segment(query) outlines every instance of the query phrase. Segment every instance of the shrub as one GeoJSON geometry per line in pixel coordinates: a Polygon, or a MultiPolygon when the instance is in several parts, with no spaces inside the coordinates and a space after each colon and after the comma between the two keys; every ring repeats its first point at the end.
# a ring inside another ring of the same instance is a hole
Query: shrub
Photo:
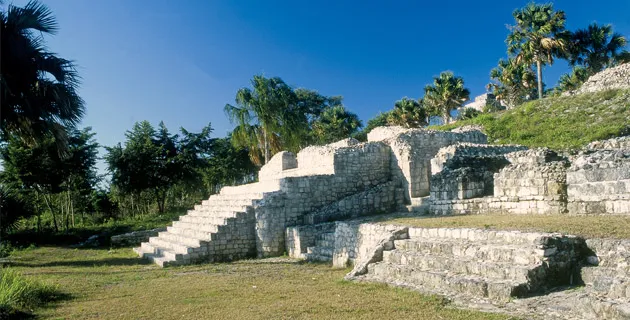
{"type": "Polygon", "coordinates": [[[0,315],[5,314],[12,314],[21,311],[32,309],[54,299],[56,295],[57,291],[56,287],[38,282],[27,278],[13,269],[7,268],[0,268],[0,315]]]}
{"type": "Polygon", "coordinates": [[[468,107],[470,108],[466,108],[460,112],[458,116],[458,120],[462,120],[471,119],[475,118],[480,115],[480,112],[478,110],[468,107]]]}

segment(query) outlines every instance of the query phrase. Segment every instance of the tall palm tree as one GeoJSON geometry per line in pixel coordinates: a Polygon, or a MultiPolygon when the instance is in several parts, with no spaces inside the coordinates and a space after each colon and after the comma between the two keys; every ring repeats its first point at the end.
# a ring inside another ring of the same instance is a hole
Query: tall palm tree
{"type": "Polygon", "coordinates": [[[628,62],[630,55],[627,50],[624,50],[627,44],[627,39],[620,34],[613,32],[612,25],[600,25],[593,23],[585,29],[580,29],[573,33],[571,38],[573,43],[572,49],[569,55],[569,61],[572,66],[583,66],[588,72],[590,76],[608,67],[624,62],[628,62]]]}
{"type": "Polygon", "coordinates": [[[454,76],[453,72],[442,72],[438,77],[434,78],[433,84],[425,87],[425,91],[424,104],[436,111],[440,115],[441,115],[445,124],[449,122],[451,111],[462,106],[465,101],[469,100],[470,94],[469,90],[465,88],[463,78],[454,76]]]}
{"type": "Polygon", "coordinates": [[[299,137],[304,136],[302,131],[308,129],[306,115],[298,110],[296,94],[283,80],[277,77],[267,78],[256,74],[251,82],[253,89],[247,88],[238,89],[235,100],[236,106],[226,104],[224,109],[231,122],[237,125],[232,134],[232,140],[236,147],[248,147],[252,161],[257,165],[266,164],[274,153],[281,151],[284,144],[293,147],[299,145],[299,137]]]}
{"type": "Polygon", "coordinates": [[[554,11],[552,4],[536,4],[532,2],[523,8],[515,10],[513,14],[516,24],[510,27],[511,31],[507,38],[508,48],[508,53],[516,56],[517,62],[530,65],[535,63],[537,71],[538,93],[539,100],[543,95],[542,67],[547,64],[551,65],[554,61],[554,56],[563,56],[569,46],[568,35],[565,31],[565,13],[562,11],[554,11]]]}
{"type": "Polygon", "coordinates": [[[536,77],[530,65],[516,63],[515,58],[509,58],[506,60],[500,59],[497,67],[493,68],[490,73],[490,77],[493,82],[488,85],[488,89],[491,90],[497,99],[506,103],[508,107],[513,107],[530,98],[536,85],[536,77]]]}
{"type": "Polygon", "coordinates": [[[393,125],[399,125],[408,128],[417,128],[428,124],[428,120],[429,116],[425,107],[424,107],[422,99],[418,100],[410,99],[405,97],[400,100],[396,101],[393,109],[388,118],[388,124],[393,125]]]}
{"type": "Polygon", "coordinates": [[[358,131],[362,127],[362,123],[356,114],[350,112],[341,105],[337,105],[324,109],[318,119],[313,122],[312,127],[313,133],[316,143],[321,144],[326,144],[350,137],[358,131]]]}
{"type": "Polygon", "coordinates": [[[61,58],[47,50],[43,35],[56,33],[58,26],[54,17],[49,9],[38,1],[32,0],[23,7],[9,5],[6,10],[0,10],[1,64],[0,68],[1,129],[3,133],[18,133],[24,138],[36,140],[52,133],[60,147],[65,144],[67,137],[66,130],[77,125],[84,113],[84,103],[77,93],[79,78],[74,65],[71,61],[61,58]]]}

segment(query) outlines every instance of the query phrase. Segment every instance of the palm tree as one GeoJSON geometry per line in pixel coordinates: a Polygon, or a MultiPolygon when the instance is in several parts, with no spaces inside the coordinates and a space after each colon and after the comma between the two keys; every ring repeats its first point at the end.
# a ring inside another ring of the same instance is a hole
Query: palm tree
{"type": "Polygon", "coordinates": [[[508,53],[516,56],[517,63],[535,64],[537,71],[538,93],[539,100],[543,95],[542,67],[546,64],[553,65],[554,56],[563,56],[568,47],[568,35],[564,30],[565,20],[565,13],[562,11],[554,11],[552,4],[539,4],[531,3],[521,9],[514,10],[513,14],[516,24],[510,27],[511,31],[507,38],[508,48],[508,53]]]}
{"type": "Polygon", "coordinates": [[[396,101],[393,109],[388,118],[388,124],[393,125],[399,125],[408,128],[417,128],[428,124],[428,118],[429,116],[427,111],[423,104],[423,100],[416,100],[405,97],[400,100],[396,101]]]}
{"type": "Polygon", "coordinates": [[[84,113],[84,103],[77,93],[79,77],[72,62],[57,56],[46,49],[43,34],[55,34],[58,28],[55,18],[47,7],[37,1],[31,0],[23,8],[9,5],[5,11],[0,11],[1,56],[0,77],[1,110],[2,118],[0,124],[3,134],[16,133],[30,140],[38,140],[47,135],[53,135],[61,148],[67,140],[66,130],[77,125],[84,113]]]}
{"type": "Polygon", "coordinates": [[[594,22],[585,29],[581,29],[572,34],[572,40],[573,44],[572,49],[569,55],[569,61],[572,66],[583,66],[588,72],[590,76],[604,69],[624,62],[628,62],[630,54],[624,49],[627,44],[627,39],[620,34],[613,32],[612,26],[608,25],[600,26],[594,22]]]}
{"type": "Polygon", "coordinates": [[[451,111],[462,106],[465,101],[469,100],[470,93],[468,89],[465,88],[463,78],[454,76],[453,72],[442,72],[439,77],[434,78],[433,84],[425,87],[425,91],[424,104],[435,111],[437,115],[441,115],[445,124],[449,122],[451,111]]]}
{"type": "Polygon", "coordinates": [[[335,106],[324,109],[318,119],[314,121],[312,125],[313,133],[316,142],[320,144],[324,144],[333,142],[350,137],[358,131],[363,126],[357,115],[347,110],[341,105],[337,105],[335,106]]]}
{"type": "Polygon", "coordinates": [[[299,139],[304,136],[302,132],[308,128],[306,116],[303,112],[299,112],[296,95],[290,86],[278,77],[266,78],[257,74],[251,81],[253,89],[243,88],[238,90],[235,98],[236,106],[226,104],[224,109],[231,122],[237,125],[232,134],[232,141],[236,147],[245,147],[249,148],[252,161],[257,165],[266,164],[273,154],[282,150],[283,145],[288,145],[294,148],[299,145],[299,139]]]}
{"type": "Polygon", "coordinates": [[[496,99],[504,102],[508,107],[513,107],[530,98],[536,85],[536,78],[531,66],[517,63],[513,57],[506,60],[500,59],[497,67],[493,68],[490,73],[490,77],[494,82],[488,84],[488,88],[495,95],[496,99]]]}
{"type": "Polygon", "coordinates": [[[577,90],[588,78],[590,75],[586,68],[579,66],[575,66],[570,74],[563,74],[558,81],[557,92],[564,92],[577,90]]]}

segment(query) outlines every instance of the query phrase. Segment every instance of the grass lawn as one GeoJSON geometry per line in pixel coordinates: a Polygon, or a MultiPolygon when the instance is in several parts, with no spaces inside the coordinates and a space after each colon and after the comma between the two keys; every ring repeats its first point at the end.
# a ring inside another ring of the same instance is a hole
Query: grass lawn
{"type": "Polygon", "coordinates": [[[389,287],[385,285],[346,282],[341,279],[348,270],[336,270],[322,264],[299,263],[289,259],[254,260],[223,264],[211,264],[161,269],[136,257],[129,247],[110,251],[103,249],[70,249],[58,247],[42,247],[15,252],[12,258],[12,266],[23,274],[58,286],[61,292],[68,295],[67,299],[35,311],[36,315],[46,319],[290,319],[510,319],[504,316],[450,308],[443,299],[424,295],[408,290],[389,287]]]}
{"type": "Polygon", "coordinates": [[[571,216],[555,215],[551,216],[539,215],[456,215],[452,216],[435,216],[400,218],[395,218],[381,223],[387,223],[419,227],[441,227],[452,228],[463,227],[505,230],[538,231],[543,232],[558,232],[592,238],[630,238],[630,217],[622,216],[571,216]]]}

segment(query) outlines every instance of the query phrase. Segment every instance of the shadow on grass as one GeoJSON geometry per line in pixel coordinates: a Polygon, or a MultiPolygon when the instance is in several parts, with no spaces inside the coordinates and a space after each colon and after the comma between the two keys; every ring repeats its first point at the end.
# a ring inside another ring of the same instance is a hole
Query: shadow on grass
{"type": "Polygon", "coordinates": [[[106,258],[108,259],[88,260],[81,260],[59,261],[50,262],[42,263],[28,263],[18,262],[12,261],[7,264],[11,266],[26,267],[54,267],[59,266],[82,267],[105,266],[124,266],[147,265],[152,264],[147,259],[135,258],[106,258]]]}

